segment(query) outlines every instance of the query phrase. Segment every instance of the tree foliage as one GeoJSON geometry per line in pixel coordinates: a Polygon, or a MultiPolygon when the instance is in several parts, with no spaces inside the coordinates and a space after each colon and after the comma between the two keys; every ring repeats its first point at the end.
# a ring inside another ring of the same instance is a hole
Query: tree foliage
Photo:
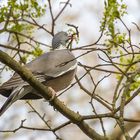
{"type": "MultiPolygon", "coordinates": [[[[73,40],[80,41],[78,25],[68,24],[69,31],[72,32],[73,36],[69,49],[72,51],[84,52],[75,58],[79,61],[78,68],[83,70],[84,74],[81,76],[76,75],[76,81],[67,89],[58,95],[58,97],[64,94],[70,88],[77,84],[80,88],[79,92],[83,91],[87,97],[87,102],[93,110],[87,115],[82,115],[77,111],[74,112],[57,99],[51,104],[63,115],[67,117],[68,121],[54,128],[44,119],[45,115],[41,116],[39,112],[28,102],[28,104],[31,108],[33,112],[37,114],[45,124],[47,128],[41,128],[45,131],[51,131],[57,139],[61,139],[59,135],[55,133],[65,126],[65,127],[71,123],[77,125],[86,135],[92,139],[101,140],[117,140],[123,138],[127,140],[134,139],[138,136],[139,130],[136,130],[136,134],[130,135],[131,129],[138,125],[133,125],[130,127],[132,123],[136,122],[139,123],[139,119],[125,117],[126,106],[132,102],[135,97],[139,98],[140,87],[139,89],[140,81],[140,70],[138,65],[140,57],[139,49],[140,49],[133,39],[133,35],[131,30],[123,19],[127,14],[127,6],[123,0],[106,0],[104,3],[104,7],[103,16],[100,22],[100,36],[96,41],[90,44],[84,45],[74,48],[72,44],[73,40]],[[99,93],[100,84],[106,79],[111,80],[111,76],[115,77],[115,88],[111,92],[111,99],[106,99],[106,96],[102,97],[99,93]],[[80,59],[91,53],[95,54],[99,62],[97,65],[93,66],[92,63],[88,64],[84,64],[80,59]],[[107,133],[105,127],[104,118],[107,118],[115,120],[115,125],[119,126],[119,130],[115,128],[112,132],[107,133]],[[90,123],[96,119],[98,119],[98,124],[101,126],[102,134],[95,130],[92,123],[90,123]],[[96,108],[95,101],[105,108],[101,114],[96,108]],[[88,80],[88,86],[80,81],[86,77],[88,80]],[[98,77],[94,78],[93,72],[97,71],[98,77]],[[87,90],[90,84],[92,90],[87,90]],[[89,119],[89,123],[85,121],[89,119]],[[104,75],[101,79],[100,76],[104,75]]],[[[45,93],[44,87],[39,82],[37,87],[36,79],[29,81],[31,80],[27,78],[25,72],[29,76],[27,71],[21,68],[21,72],[18,65],[3,52],[9,50],[12,58],[18,58],[19,62],[26,63],[27,59],[37,57],[43,53],[42,46],[49,47],[51,46],[40,41],[35,38],[35,31],[41,30],[47,34],[53,36],[55,32],[56,25],[60,23],[56,21],[65,13],[64,9],[71,6],[70,0],[59,4],[63,5],[58,13],[54,10],[53,5],[51,0],[47,0],[47,4],[36,0],[8,0],[6,5],[0,6],[0,34],[8,34],[7,44],[0,43],[0,46],[6,50],[0,51],[0,52],[3,57],[0,57],[0,61],[13,69],[26,79],[28,79],[29,84],[36,85],[37,89],[45,93]],[[40,24],[39,19],[46,16],[50,17],[51,25],[40,24]],[[5,61],[3,58],[5,55],[5,61]]],[[[23,128],[29,130],[41,130],[37,127],[26,127],[24,124],[25,120],[21,122],[20,126],[12,131],[13,132],[23,128]]],[[[134,24],[139,32],[139,27],[135,22],[134,24]]],[[[1,67],[0,72],[2,73],[5,67],[1,67]]],[[[0,132],[11,132],[10,130],[0,132]]],[[[48,89],[46,91],[50,92],[48,89]]]]}

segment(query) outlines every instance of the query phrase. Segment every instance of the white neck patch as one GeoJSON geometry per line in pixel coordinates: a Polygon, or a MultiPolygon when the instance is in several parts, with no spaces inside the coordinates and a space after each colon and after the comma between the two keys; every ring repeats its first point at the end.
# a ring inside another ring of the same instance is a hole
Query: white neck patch
{"type": "Polygon", "coordinates": [[[74,70],[77,66],[77,61],[73,66],[66,70],[56,74],[53,74],[52,78],[53,77],[58,77],[64,74],[69,71],[74,70]]]}

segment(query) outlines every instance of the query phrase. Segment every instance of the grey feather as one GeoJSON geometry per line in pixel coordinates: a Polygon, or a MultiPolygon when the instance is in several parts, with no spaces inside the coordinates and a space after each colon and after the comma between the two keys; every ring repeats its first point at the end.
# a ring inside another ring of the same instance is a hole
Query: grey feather
{"type": "MultiPolygon", "coordinates": [[[[74,78],[75,70],[77,65],[77,61],[76,61],[74,56],[69,50],[65,49],[63,50],[55,50],[44,54],[27,64],[24,66],[27,68],[31,71],[38,80],[46,85],[48,78],[51,77],[51,79],[55,79],[62,76],[69,71],[70,71],[74,70],[72,74],[71,74],[74,78]]],[[[0,115],[2,115],[13,103],[19,99],[23,98],[26,95],[30,93],[33,96],[35,96],[35,94],[40,98],[41,98],[39,94],[26,82],[17,74],[15,73],[12,78],[5,83],[0,87],[0,91],[9,90],[13,89],[13,90],[10,94],[10,95],[0,110],[0,115]]],[[[67,33],[63,32],[58,32],[54,37],[52,41],[52,45],[53,49],[55,49],[59,47],[61,45],[66,45],[67,39],[68,41],[68,37],[67,33]]],[[[59,89],[62,89],[70,84],[69,83],[65,85],[63,84],[66,84],[62,82],[62,88],[59,89]]]]}
{"type": "Polygon", "coordinates": [[[55,49],[59,47],[61,45],[65,46],[69,38],[67,33],[62,31],[63,32],[60,32],[56,34],[55,35],[52,40],[52,48],[55,49]]]}
{"type": "Polygon", "coordinates": [[[11,106],[14,102],[20,98],[22,98],[18,96],[20,95],[24,96],[25,95],[19,93],[23,93],[24,90],[22,85],[20,86],[19,86],[13,90],[13,91],[9,97],[3,105],[0,110],[0,116],[11,106]]]}

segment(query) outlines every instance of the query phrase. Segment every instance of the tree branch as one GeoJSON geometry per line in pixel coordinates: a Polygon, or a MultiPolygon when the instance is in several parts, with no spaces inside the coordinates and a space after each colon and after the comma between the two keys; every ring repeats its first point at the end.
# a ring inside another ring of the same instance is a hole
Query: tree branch
{"type": "MultiPolygon", "coordinates": [[[[47,100],[51,99],[55,93],[55,91],[50,88],[45,86],[36,79],[31,72],[22,66],[14,60],[8,55],[4,52],[0,50],[0,61],[8,66],[14,70],[20,75],[22,79],[26,81],[35,89],[47,100]]],[[[55,98],[49,103],[66,117],[72,121],[75,124],[89,137],[94,140],[111,140],[111,138],[105,138],[105,137],[100,135],[86,123],[83,121],[83,117],[78,113],[76,113],[65,106],[63,102],[56,98],[55,98]]]]}

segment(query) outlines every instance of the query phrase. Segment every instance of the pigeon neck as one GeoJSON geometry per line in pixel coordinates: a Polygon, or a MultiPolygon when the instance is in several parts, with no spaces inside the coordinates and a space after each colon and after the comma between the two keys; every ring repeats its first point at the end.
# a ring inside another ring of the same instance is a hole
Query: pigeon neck
{"type": "Polygon", "coordinates": [[[66,47],[62,45],[59,46],[59,47],[54,50],[62,50],[66,49],[66,47]]]}

